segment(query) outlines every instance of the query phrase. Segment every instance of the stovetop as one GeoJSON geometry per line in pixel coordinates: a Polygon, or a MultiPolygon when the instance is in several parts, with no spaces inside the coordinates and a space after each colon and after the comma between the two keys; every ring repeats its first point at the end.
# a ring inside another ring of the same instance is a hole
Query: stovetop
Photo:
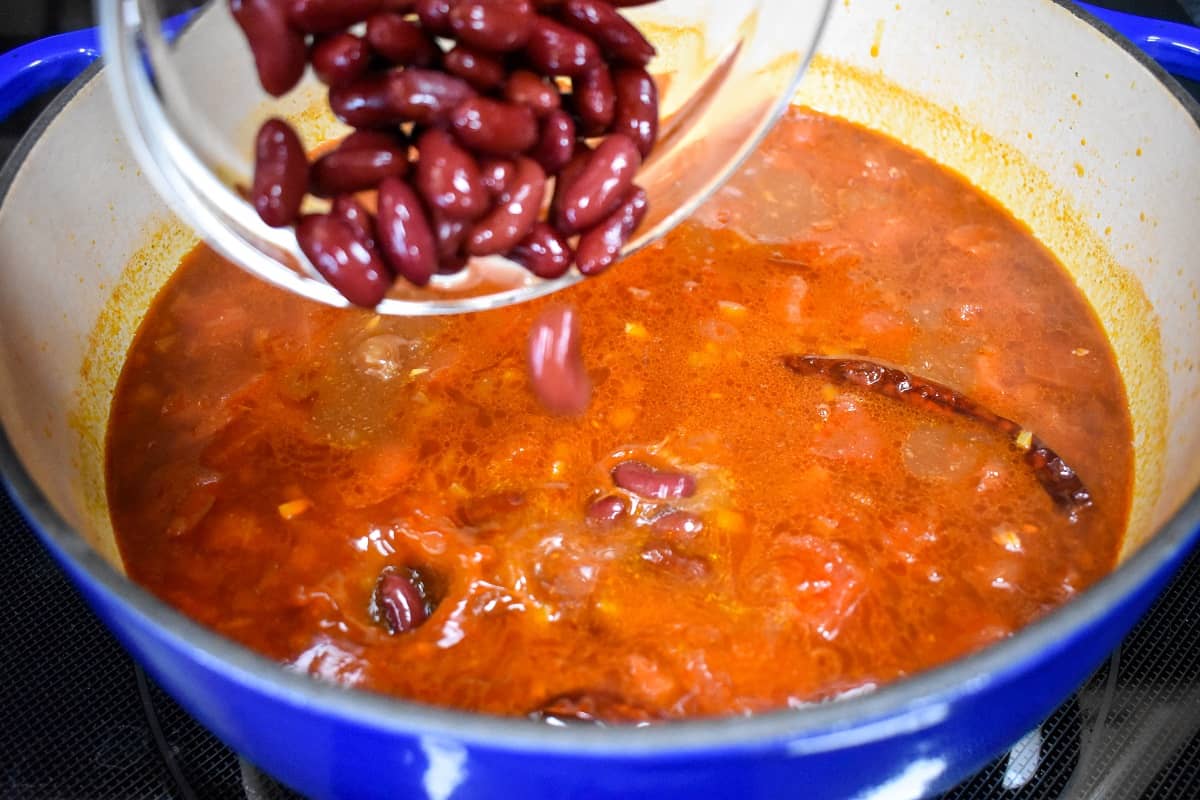
{"type": "MultiPolygon", "coordinates": [[[[4,800],[162,800],[291,800],[297,797],[232,752],[185,713],[141,671],[91,613],[7,499],[0,492],[0,539],[5,543],[0,572],[0,634],[5,675],[0,685],[0,797],[4,800]]],[[[1060,798],[1200,798],[1200,551],[1196,552],[1146,618],[1074,696],[1005,755],[940,800],[1056,800],[1060,798]]],[[[0,0],[0,52],[25,40],[89,23],[89,0],[54,0],[30,5],[0,0]]],[[[1099,5],[1186,22],[1185,7],[1200,16],[1200,0],[1134,2],[1098,1],[1099,5]]],[[[0,125],[0,163],[5,158],[47,97],[0,125]]],[[[1187,87],[1200,98],[1200,84],[1187,87]]]]}

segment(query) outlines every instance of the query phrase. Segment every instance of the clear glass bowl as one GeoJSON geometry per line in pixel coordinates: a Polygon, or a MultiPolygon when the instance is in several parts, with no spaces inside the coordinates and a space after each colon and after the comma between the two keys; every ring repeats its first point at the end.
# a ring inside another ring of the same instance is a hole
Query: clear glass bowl
{"type": "MultiPolygon", "coordinates": [[[[274,229],[263,223],[237,188],[250,185],[254,136],[260,122],[275,114],[294,121],[308,149],[349,132],[328,110],[325,88],[309,73],[299,87],[283,98],[271,98],[259,86],[249,49],[224,0],[199,3],[174,0],[96,0],[110,85],[124,130],[148,177],[171,207],[221,254],[263,280],[317,301],[341,307],[348,303],[318,275],[301,252],[291,229],[274,229]],[[183,11],[192,15],[178,37],[168,37],[183,11]]],[[[624,251],[627,256],[657,239],[690,214],[736,170],[787,107],[819,36],[833,0],[663,0],[624,11],[658,47],[659,55],[649,66],[659,86],[661,121],[659,143],[637,179],[647,190],[651,211],[624,251]]],[[[556,280],[542,280],[502,258],[475,259],[461,274],[436,277],[429,287],[418,289],[400,280],[376,311],[400,315],[450,314],[499,307],[546,295],[583,279],[575,270],[556,280]]]]}

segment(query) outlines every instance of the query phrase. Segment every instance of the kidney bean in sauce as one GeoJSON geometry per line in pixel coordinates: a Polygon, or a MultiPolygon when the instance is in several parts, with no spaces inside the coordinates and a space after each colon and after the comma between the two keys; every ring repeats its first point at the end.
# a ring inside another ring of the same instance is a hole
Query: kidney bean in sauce
{"type": "Polygon", "coordinates": [[[686,473],[656,468],[638,460],[628,460],[616,465],[610,472],[615,485],[647,499],[667,500],[691,497],[696,492],[696,482],[694,477],[686,473]]]}
{"type": "MultiPolygon", "coordinates": [[[[372,235],[391,271],[421,286],[436,271],[458,270],[469,255],[507,255],[540,277],[560,277],[578,257],[566,237],[578,234],[586,259],[582,273],[595,274],[613,262],[642,217],[643,200],[629,206],[631,179],[656,137],[657,105],[653,83],[642,67],[654,56],[653,45],[615,9],[621,5],[595,0],[230,0],[230,7],[253,50],[261,84],[278,95],[296,84],[307,60],[329,89],[330,109],[357,131],[312,166],[305,190],[328,199],[376,189],[380,219],[342,199],[330,215],[372,235]],[[552,224],[538,223],[546,180],[553,180],[552,224]],[[571,113],[564,109],[557,80],[572,79],[571,113]],[[592,153],[581,137],[614,132],[592,153]],[[417,163],[413,186],[389,181],[406,176],[410,159],[417,163]],[[417,141],[411,150],[406,139],[410,126],[417,141]],[[480,164],[476,157],[508,159],[480,164]]],[[[304,194],[296,195],[301,163],[279,146],[260,157],[252,196],[261,215],[275,226],[295,223],[304,194]]],[[[312,250],[312,228],[337,229],[336,224],[312,222],[307,237],[312,250]]]]}
{"type": "Polygon", "coordinates": [[[400,570],[387,570],[381,574],[373,594],[372,602],[374,613],[392,634],[406,633],[420,626],[428,617],[431,611],[422,580],[415,570],[405,568],[400,570]]]}

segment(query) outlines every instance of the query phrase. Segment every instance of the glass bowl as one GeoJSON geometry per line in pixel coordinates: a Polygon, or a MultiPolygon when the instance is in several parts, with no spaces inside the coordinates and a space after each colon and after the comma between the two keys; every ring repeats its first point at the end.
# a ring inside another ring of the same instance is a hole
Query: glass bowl
{"type": "MultiPolygon", "coordinates": [[[[292,120],[309,150],[349,132],[328,110],[327,90],[309,71],[299,86],[283,98],[273,98],[260,88],[249,49],[224,0],[199,3],[174,0],[96,0],[109,81],[122,127],[147,176],[170,206],[217,251],[252,274],[285,289],[332,306],[345,306],[348,302],[321,278],[299,249],[293,230],[272,228],[261,221],[239,187],[250,186],[254,136],[262,120],[275,115],[292,120]]],[[[637,177],[649,196],[650,212],[623,252],[627,256],[661,237],[696,208],[736,170],[787,107],[819,36],[832,0],[665,0],[623,10],[659,49],[650,67],[659,87],[661,124],[659,142],[637,177]]],[[[437,277],[424,289],[399,280],[375,311],[410,316],[456,313],[495,308],[535,298],[572,285],[583,278],[574,268],[562,278],[543,280],[501,257],[474,259],[462,273],[437,277]]]]}

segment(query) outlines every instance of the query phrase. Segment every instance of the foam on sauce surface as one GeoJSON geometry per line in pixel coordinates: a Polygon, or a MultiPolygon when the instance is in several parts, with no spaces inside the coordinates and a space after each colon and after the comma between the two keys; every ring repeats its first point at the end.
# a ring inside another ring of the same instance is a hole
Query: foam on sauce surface
{"type": "Polygon", "coordinates": [[[619,698],[612,716],[672,717],[761,711],[885,682],[964,654],[1017,629],[1084,588],[1112,568],[1130,504],[1131,422],[1109,345],[1093,314],[1055,260],[1023,228],[961,180],[882,137],[829,118],[793,110],[742,174],[697,216],[655,247],[548,301],[463,317],[409,321],[315,306],[258,283],[202,248],[187,259],[144,322],[121,379],[109,427],[108,488],[115,529],[129,575],[191,616],[264,653],[325,678],[434,703],[497,713],[526,713],[561,695],[619,698]],[[794,375],[779,363],[784,353],[822,353],[878,359],[955,388],[1033,431],[1073,465],[1097,500],[1073,525],[1056,509],[1006,438],[967,420],[931,415],[879,396],[794,375]],[[524,366],[524,338],[535,315],[555,301],[578,308],[595,396],[582,418],[550,417],[535,402],[524,366]],[[615,491],[608,471],[629,456],[695,475],[695,495],[668,503],[624,498],[635,514],[613,527],[586,523],[589,501],[615,491]],[[426,575],[438,608],[417,630],[393,637],[371,617],[371,595],[382,569],[414,566],[426,575]],[[663,531],[650,522],[670,508],[697,514],[701,530],[663,531]]]}

